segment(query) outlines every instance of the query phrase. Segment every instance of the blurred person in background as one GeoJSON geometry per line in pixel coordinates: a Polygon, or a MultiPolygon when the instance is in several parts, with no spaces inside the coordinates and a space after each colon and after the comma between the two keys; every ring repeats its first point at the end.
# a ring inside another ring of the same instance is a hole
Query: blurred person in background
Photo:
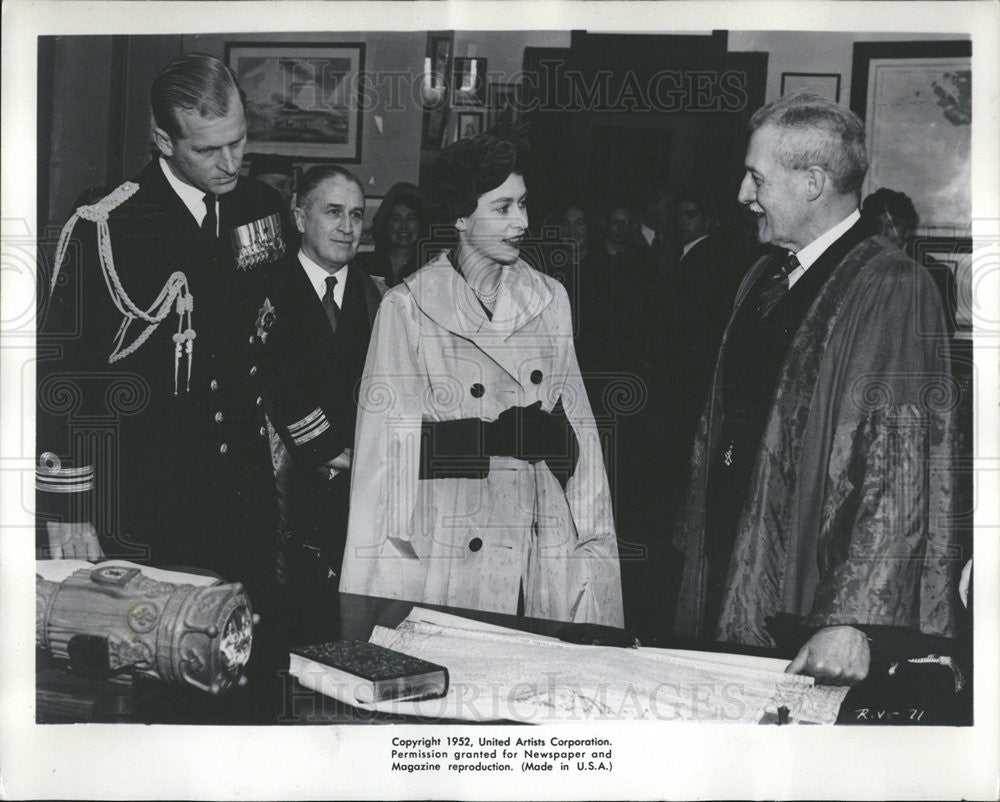
{"type": "Polygon", "coordinates": [[[360,256],[362,266],[371,276],[383,279],[389,287],[395,286],[412,274],[421,266],[421,259],[428,257],[427,253],[421,254],[420,248],[425,239],[429,225],[429,209],[425,194],[418,186],[405,182],[398,182],[390,188],[375,214],[372,228],[375,250],[360,256]]]}

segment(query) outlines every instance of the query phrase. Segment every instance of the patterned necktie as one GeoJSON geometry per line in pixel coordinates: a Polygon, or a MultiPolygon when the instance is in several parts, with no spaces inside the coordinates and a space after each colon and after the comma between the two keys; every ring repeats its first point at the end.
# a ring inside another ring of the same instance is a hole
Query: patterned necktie
{"type": "Polygon", "coordinates": [[[322,302],[325,311],[330,322],[331,330],[335,333],[337,329],[337,325],[340,309],[336,302],[334,293],[337,280],[336,276],[330,276],[326,278],[326,291],[323,297],[322,302]]]}
{"type": "Polygon", "coordinates": [[[777,304],[789,291],[789,283],[788,276],[799,264],[796,255],[789,252],[786,258],[778,260],[774,266],[773,271],[761,288],[758,295],[756,307],[759,319],[765,319],[777,304]]]}
{"type": "Polygon", "coordinates": [[[202,221],[201,226],[202,231],[213,240],[217,238],[218,221],[216,207],[216,196],[211,193],[205,193],[204,200],[207,212],[202,221]]]}

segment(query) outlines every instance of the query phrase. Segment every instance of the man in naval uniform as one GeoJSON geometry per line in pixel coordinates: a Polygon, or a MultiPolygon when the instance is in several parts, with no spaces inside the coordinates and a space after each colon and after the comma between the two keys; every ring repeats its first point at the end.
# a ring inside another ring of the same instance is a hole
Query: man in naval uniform
{"type": "Polygon", "coordinates": [[[253,348],[254,320],[263,298],[263,265],[283,255],[281,197],[268,186],[239,178],[247,134],[242,94],[234,75],[219,59],[191,53],[174,60],[153,81],[151,92],[155,142],[160,152],[138,176],[92,206],[81,207],[63,230],[49,301],[39,317],[36,499],[41,548],[51,556],[121,557],[161,565],[197,566],[246,583],[256,605],[260,562],[274,542],[276,496],[253,348]]]}
{"type": "Polygon", "coordinates": [[[302,247],[268,268],[267,296],[258,314],[257,333],[266,409],[285,453],[279,456],[277,476],[283,503],[278,579],[283,603],[284,631],[292,644],[338,637],[338,586],[347,528],[351,458],[357,413],[357,389],[363,371],[376,312],[387,286],[354,264],[362,233],[365,197],[360,180],[350,172],[333,164],[313,167],[303,175],[294,213],[302,247]]]}

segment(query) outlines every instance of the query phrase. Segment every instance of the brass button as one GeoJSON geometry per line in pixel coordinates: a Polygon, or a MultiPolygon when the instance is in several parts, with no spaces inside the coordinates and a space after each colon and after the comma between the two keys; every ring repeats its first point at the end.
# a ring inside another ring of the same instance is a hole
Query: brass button
{"type": "Polygon", "coordinates": [[[253,366],[250,368],[249,375],[252,377],[256,375],[258,371],[258,370],[257,366],[253,366]]]}
{"type": "Polygon", "coordinates": [[[219,383],[216,379],[212,379],[209,386],[212,391],[217,391],[219,387],[219,383]]]}
{"type": "Polygon", "coordinates": [[[533,384],[537,385],[541,383],[543,379],[543,374],[541,370],[536,369],[531,372],[530,376],[530,380],[533,384]]]}
{"type": "Polygon", "coordinates": [[[477,398],[481,398],[485,393],[485,387],[480,383],[475,383],[471,386],[470,391],[472,397],[477,398]]]}
{"type": "Polygon", "coordinates": [[[251,335],[249,338],[249,343],[251,346],[255,344],[256,340],[256,336],[251,335]]]}
{"type": "Polygon", "coordinates": [[[219,453],[223,455],[227,454],[229,451],[229,445],[226,443],[222,443],[219,448],[219,453]]]}
{"type": "Polygon", "coordinates": [[[224,415],[221,411],[217,411],[214,416],[214,419],[216,423],[222,423],[224,419],[224,415]]]}
{"type": "Polygon", "coordinates": [[[470,540],[468,546],[471,552],[478,552],[482,548],[483,542],[480,538],[477,537],[470,540]]]}
{"type": "Polygon", "coordinates": [[[267,436],[267,432],[265,426],[261,426],[259,430],[259,433],[261,437],[265,437],[267,436]]]}
{"type": "Polygon", "coordinates": [[[263,400],[261,396],[256,397],[256,405],[257,407],[261,407],[263,403],[263,400]]]}

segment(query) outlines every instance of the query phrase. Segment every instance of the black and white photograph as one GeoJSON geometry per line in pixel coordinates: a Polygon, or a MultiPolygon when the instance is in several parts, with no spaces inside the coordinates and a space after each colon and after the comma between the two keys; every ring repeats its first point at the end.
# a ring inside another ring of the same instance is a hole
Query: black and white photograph
{"type": "Polygon", "coordinates": [[[863,17],[829,3],[821,23],[786,4],[564,4],[496,3],[41,3],[5,5],[3,60],[2,526],[0,530],[0,795],[11,798],[363,799],[991,798],[998,775],[997,324],[1000,228],[997,152],[998,6],[974,1],[910,17],[911,3],[870,3],[863,17]]]}
{"type": "Polygon", "coordinates": [[[459,111],[457,117],[457,139],[463,139],[470,138],[483,133],[483,114],[479,111],[459,111]]]}

